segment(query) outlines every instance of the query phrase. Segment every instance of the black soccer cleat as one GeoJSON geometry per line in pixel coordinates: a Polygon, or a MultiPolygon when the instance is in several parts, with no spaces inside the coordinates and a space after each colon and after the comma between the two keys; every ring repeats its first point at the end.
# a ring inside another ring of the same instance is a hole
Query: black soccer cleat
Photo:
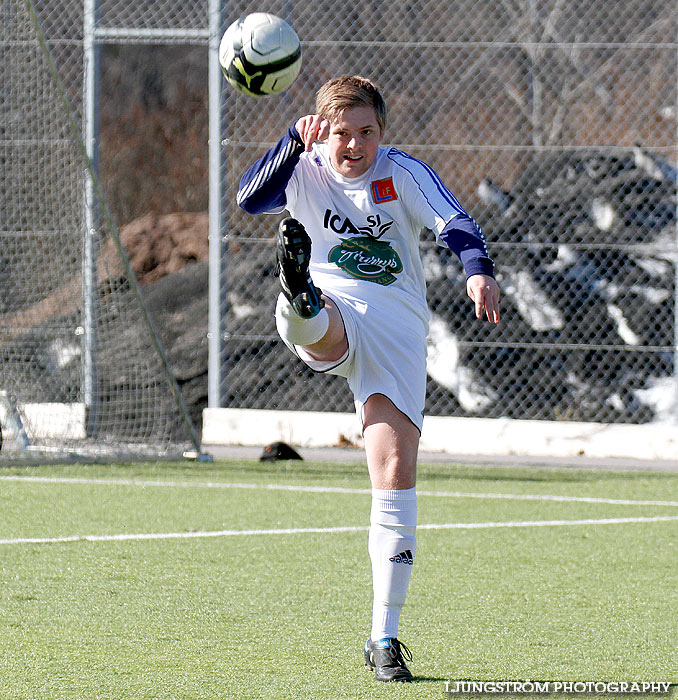
{"type": "Polygon", "coordinates": [[[411,682],[413,678],[412,674],[406,665],[405,660],[412,661],[412,655],[409,649],[396,638],[385,638],[375,642],[368,639],[364,649],[365,665],[371,670],[375,670],[376,680],[386,682],[411,682]]]}
{"type": "Polygon", "coordinates": [[[311,255],[311,240],[303,226],[299,221],[289,217],[280,222],[277,237],[277,272],[283,293],[299,316],[303,318],[312,318],[318,314],[325,304],[321,297],[322,291],[314,285],[309,273],[309,266],[311,255]]]}

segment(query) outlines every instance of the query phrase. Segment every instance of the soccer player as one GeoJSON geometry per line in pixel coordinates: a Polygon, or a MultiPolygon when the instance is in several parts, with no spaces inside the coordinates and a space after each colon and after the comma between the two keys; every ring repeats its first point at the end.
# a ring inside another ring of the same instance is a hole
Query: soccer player
{"type": "Polygon", "coordinates": [[[372,565],[373,603],[371,632],[364,649],[365,663],[380,681],[412,681],[406,662],[412,654],[397,638],[401,610],[405,600],[416,551],[416,464],[426,389],[426,341],[429,321],[423,268],[418,249],[419,232],[426,228],[460,257],[467,277],[467,293],[474,303],[476,317],[499,323],[499,290],[482,232],[428,165],[397,149],[381,145],[386,125],[386,105],[375,84],[360,76],[345,76],[326,82],[317,93],[316,113],[299,118],[280,141],[242,175],[237,203],[251,214],[288,212],[292,215],[279,224],[276,253],[281,289],[275,313],[277,329],[285,344],[312,369],[347,378],[362,425],[372,496],[368,550],[372,565]]]}

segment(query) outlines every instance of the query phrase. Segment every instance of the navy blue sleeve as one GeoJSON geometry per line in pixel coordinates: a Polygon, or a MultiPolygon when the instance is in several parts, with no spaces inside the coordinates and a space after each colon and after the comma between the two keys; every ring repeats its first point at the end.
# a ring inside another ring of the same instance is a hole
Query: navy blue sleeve
{"type": "Polygon", "coordinates": [[[256,214],[273,211],[283,208],[286,203],[285,189],[304,150],[304,146],[294,125],[292,126],[281,140],[249,168],[242,177],[237,195],[237,204],[250,214],[256,214]]]}
{"type": "Polygon", "coordinates": [[[482,274],[494,277],[494,264],[488,253],[484,237],[480,228],[472,217],[464,212],[460,212],[446,224],[440,236],[441,240],[459,257],[464,267],[467,279],[471,276],[477,274],[482,274]]]}

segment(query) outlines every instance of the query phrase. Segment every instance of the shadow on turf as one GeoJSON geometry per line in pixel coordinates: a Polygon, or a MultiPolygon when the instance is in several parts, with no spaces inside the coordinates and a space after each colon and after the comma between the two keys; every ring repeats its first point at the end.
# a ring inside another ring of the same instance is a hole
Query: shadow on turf
{"type": "Polygon", "coordinates": [[[450,679],[444,677],[436,677],[418,676],[414,675],[412,679],[412,683],[443,683],[450,679]]]}
{"type": "MultiPolygon", "coordinates": [[[[422,479],[460,480],[504,482],[545,482],[552,483],[563,482],[574,483],[606,480],[637,479],[639,474],[632,472],[625,472],[567,469],[530,467],[529,469],[511,466],[463,465],[444,464],[446,465],[419,463],[418,468],[418,476],[422,479]]],[[[346,477],[359,476],[367,477],[366,465],[361,462],[319,462],[288,460],[265,462],[243,460],[228,465],[226,471],[263,475],[293,475],[300,478],[346,477]]],[[[642,478],[646,480],[654,479],[675,478],[675,473],[665,472],[642,472],[642,478]]]]}

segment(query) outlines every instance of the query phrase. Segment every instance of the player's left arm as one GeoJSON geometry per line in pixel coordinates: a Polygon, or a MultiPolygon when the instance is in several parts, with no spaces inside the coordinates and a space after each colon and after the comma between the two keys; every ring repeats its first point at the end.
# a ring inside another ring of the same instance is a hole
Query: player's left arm
{"type": "Polygon", "coordinates": [[[485,313],[489,322],[497,324],[500,319],[499,303],[500,295],[499,287],[494,277],[494,264],[488,253],[484,237],[475,220],[462,210],[454,216],[445,226],[439,237],[459,258],[464,266],[467,279],[467,294],[474,301],[476,318],[480,319],[485,313]]]}
{"type": "Polygon", "coordinates": [[[483,274],[475,274],[467,278],[467,294],[475,302],[475,313],[477,318],[481,319],[485,311],[488,321],[495,324],[499,323],[500,319],[499,303],[500,297],[500,292],[499,287],[494,277],[483,274]]]}
{"type": "Polygon", "coordinates": [[[494,277],[494,264],[489,255],[483,233],[473,218],[469,216],[431,167],[401,151],[391,148],[387,155],[396,167],[393,175],[398,179],[396,185],[404,207],[410,216],[415,230],[426,228],[435,232],[438,239],[458,256],[465,268],[468,295],[474,301],[476,316],[482,318],[484,311],[491,323],[499,323],[499,288],[494,277]]]}

